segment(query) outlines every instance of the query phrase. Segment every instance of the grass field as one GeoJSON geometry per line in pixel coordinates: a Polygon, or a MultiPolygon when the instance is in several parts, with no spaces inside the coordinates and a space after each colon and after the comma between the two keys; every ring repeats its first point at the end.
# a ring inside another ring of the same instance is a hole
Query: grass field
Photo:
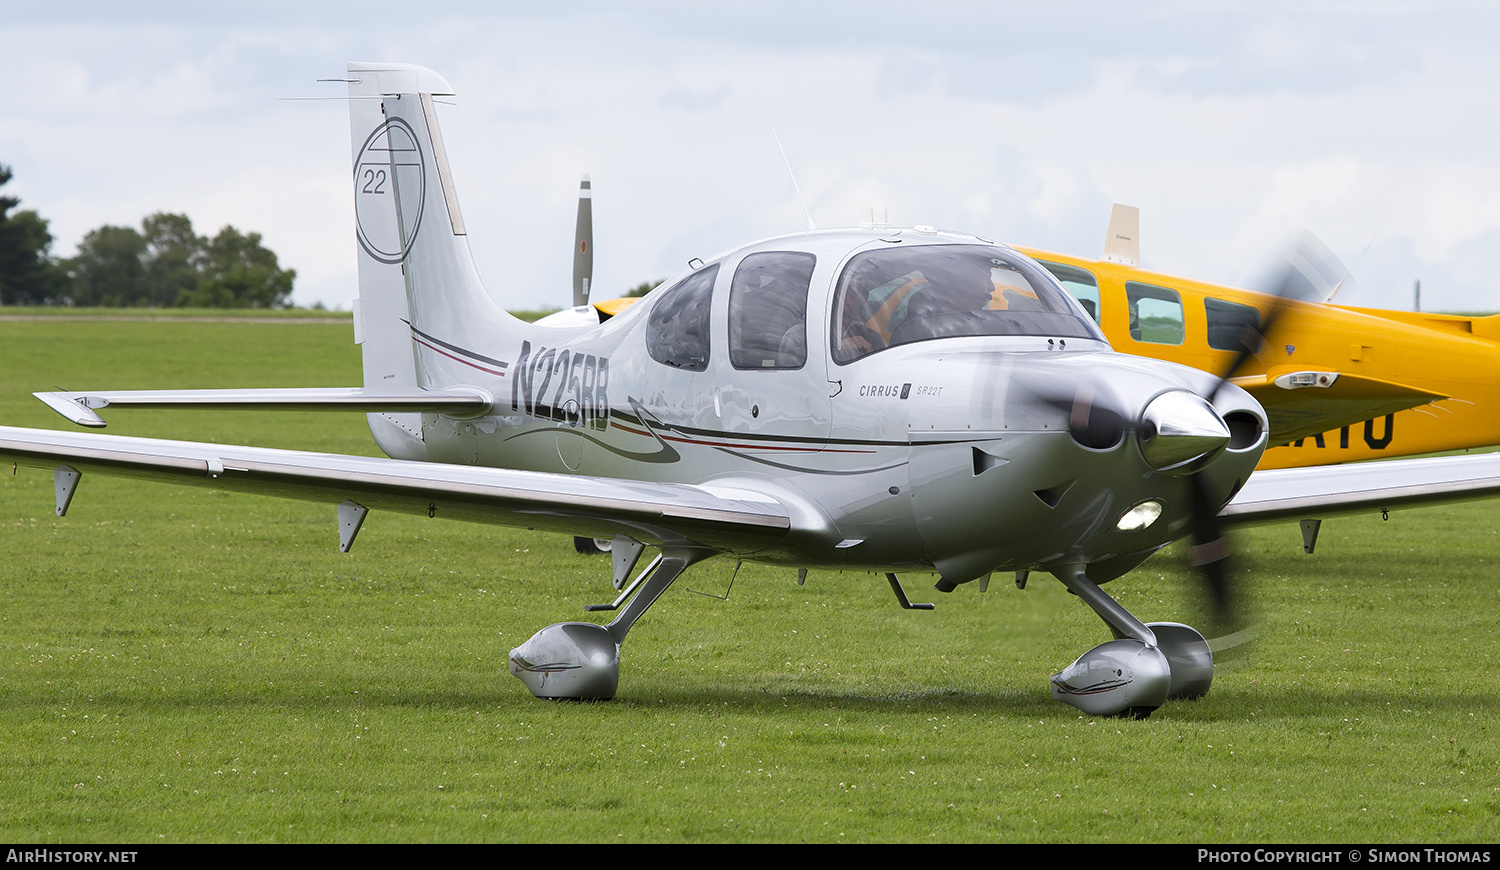
{"type": "MultiPolygon", "coordinates": [[[[620,698],[604,704],[540,703],[505,671],[508,650],[548,623],[583,618],[582,605],[612,598],[604,557],[578,557],[564,537],[372,513],[352,554],[337,553],[334,507],[86,476],[66,519],[54,518],[51,474],[21,468],[0,487],[0,838],[12,842],[347,841],[975,841],[1492,842],[1500,838],[1500,692],[1486,680],[1500,665],[1500,505],[1481,504],[1326,522],[1317,555],[1304,557],[1295,525],[1256,530],[1239,538],[1261,634],[1252,658],[1220,673],[1207,699],[1169,704],[1145,722],[1089,718],[1050,700],[1046,677],[1109,635],[1092,613],[1044,575],[1019,592],[1002,576],[983,596],[972,585],[943,597],[912,577],[913,599],[939,601],[935,613],[900,611],[879,577],[816,572],[799,588],[793,572],[745,566],[727,602],[688,591],[723,593],[734,565],[712,561],[690,571],[636,627],[624,649],[620,698]]],[[[359,366],[348,323],[50,322],[0,322],[0,424],[67,427],[29,393],[36,389],[358,385],[359,366]]],[[[361,417],[135,411],[109,414],[110,432],[373,454],[361,417]]],[[[1143,619],[1193,619],[1197,593],[1170,552],[1109,589],[1143,619]]]]}
{"type": "Polygon", "coordinates": [[[66,319],[71,320],[91,319],[116,321],[121,320],[236,320],[340,320],[350,323],[352,316],[350,312],[319,309],[294,308],[274,309],[175,308],[169,307],[81,307],[59,306],[7,306],[0,310],[0,320],[66,319]]]}

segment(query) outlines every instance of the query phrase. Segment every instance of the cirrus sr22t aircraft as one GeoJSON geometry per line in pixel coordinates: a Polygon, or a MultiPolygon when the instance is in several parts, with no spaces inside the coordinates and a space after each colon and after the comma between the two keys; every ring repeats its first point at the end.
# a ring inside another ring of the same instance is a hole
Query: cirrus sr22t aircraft
{"type": "Polygon", "coordinates": [[[360,284],[354,331],[363,351],[364,389],[85,392],[37,394],[74,422],[100,428],[105,406],[336,409],[363,411],[386,459],[16,428],[0,428],[0,456],[55,470],[58,514],[65,511],[83,473],[111,473],[337,503],[341,548],[349,549],[368,510],[392,510],[612,539],[618,616],[606,625],[570,621],[544,628],[511,654],[511,670],[540,698],[611,698],[617,691],[620,646],[634,623],[686,568],[715,554],[790,567],[861,570],[885,574],[901,604],[910,607],[897,575],[935,573],[943,592],[1001,570],[1050,572],[1098,613],[1114,636],[1052,677],[1053,695],[1091,714],[1148,713],[1170,698],[1202,696],[1212,683],[1212,651],[1200,633],[1182,624],[1143,624],[1100,589],[1170,542],[1190,535],[1213,580],[1220,512],[1235,520],[1283,519],[1490,493],[1498,488],[1489,465],[1420,462],[1376,480],[1331,468],[1251,473],[1267,444],[1266,414],[1249,394],[1220,377],[1179,365],[1115,353],[1085,311],[1044,268],[1013,249],[972,236],[924,228],[812,231],[761,241],[700,263],[619,315],[595,325],[560,327],[522,323],[495,305],[477,276],[431,99],[453,89],[429,69],[357,62],[348,66],[360,284]],[[636,573],[647,547],[657,553],[636,573]]]}

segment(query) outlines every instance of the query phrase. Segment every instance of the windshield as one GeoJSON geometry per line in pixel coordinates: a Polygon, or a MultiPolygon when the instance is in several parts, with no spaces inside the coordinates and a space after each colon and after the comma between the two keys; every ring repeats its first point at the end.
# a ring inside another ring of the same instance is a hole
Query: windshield
{"type": "Polygon", "coordinates": [[[1030,335],[1103,340],[1094,325],[1050,275],[1023,258],[999,248],[980,245],[935,245],[872,251],[853,256],[840,278],[834,306],[832,345],[835,362],[844,364],[895,345],[949,337],[1030,335]]]}

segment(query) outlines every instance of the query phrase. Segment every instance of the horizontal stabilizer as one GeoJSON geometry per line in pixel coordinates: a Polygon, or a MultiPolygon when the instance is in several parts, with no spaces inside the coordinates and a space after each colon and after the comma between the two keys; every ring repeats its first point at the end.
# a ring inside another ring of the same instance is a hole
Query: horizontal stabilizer
{"type": "Polygon", "coordinates": [[[1270,427],[1269,445],[1279,445],[1443,399],[1447,396],[1407,385],[1349,373],[1295,370],[1277,368],[1266,374],[1235,378],[1230,381],[1249,392],[1265,409],[1270,427]]]}
{"type": "Polygon", "coordinates": [[[454,416],[482,416],[490,411],[494,398],[486,391],[474,388],[459,388],[438,392],[418,390],[378,392],[357,388],[298,388],[294,389],[236,389],[76,392],[38,392],[33,395],[75,424],[102,429],[107,423],[95,411],[106,407],[167,408],[284,410],[305,411],[347,411],[374,413],[435,411],[454,416]]]}

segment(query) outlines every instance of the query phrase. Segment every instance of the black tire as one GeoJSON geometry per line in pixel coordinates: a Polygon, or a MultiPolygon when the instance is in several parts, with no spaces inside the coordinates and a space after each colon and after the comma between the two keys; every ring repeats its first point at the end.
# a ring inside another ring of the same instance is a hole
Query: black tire
{"type": "Polygon", "coordinates": [[[582,555],[597,555],[607,553],[612,549],[612,541],[605,539],[597,539],[575,536],[574,540],[575,550],[582,555]]]}

